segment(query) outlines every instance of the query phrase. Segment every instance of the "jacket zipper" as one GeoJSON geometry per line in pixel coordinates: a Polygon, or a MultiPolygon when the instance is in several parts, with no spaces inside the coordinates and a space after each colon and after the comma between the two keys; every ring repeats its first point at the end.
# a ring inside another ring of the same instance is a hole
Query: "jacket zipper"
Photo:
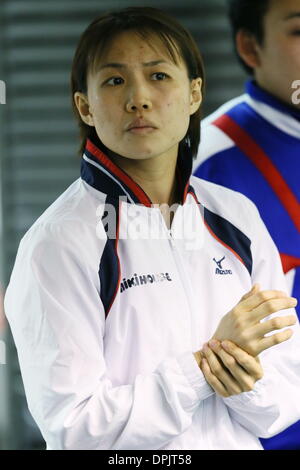
{"type": "Polygon", "coordinates": [[[187,291],[191,297],[192,293],[189,285],[187,285],[183,275],[181,274],[184,272],[184,268],[181,261],[180,256],[177,252],[178,249],[177,249],[175,241],[172,236],[172,231],[167,229],[167,227],[163,218],[162,214],[160,212],[160,219],[161,223],[163,226],[163,228],[167,234],[169,243],[170,249],[173,255],[179,276],[180,279],[183,286],[184,293],[188,307],[189,311],[190,319],[192,318],[192,308],[187,291]]]}
{"type": "Polygon", "coordinates": [[[174,240],[172,236],[172,234],[171,229],[169,232],[168,230],[169,239],[169,243],[177,269],[183,288],[187,304],[188,305],[190,318],[192,318],[192,312],[193,310],[190,301],[190,296],[193,295],[190,287],[183,275],[184,271],[185,273],[184,267],[180,258],[180,254],[178,253],[178,249],[174,240]]]}
{"type": "MultiPolygon", "coordinates": [[[[167,232],[169,243],[170,249],[173,255],[181,283],[182,283],[185,296],[189,311],[190,319],[192,318],[192,312],[193,310],[189,299],[189,295],[192,295],[191,289],[184,278],[183,274],[184,270],[182,262],[180,258],[180,254],[177,253],[178,247],[177,249],[176,244],[172,235],[172,231],[167,229],[167,228],[161,214],[161,222],[164,226],[164,230],[167,232]]],[[[203,399],[199,404],[199,408],[198,412],[197,421],[199,422],[200,428],[202,432],[202,441],[203,439],[202,445],[208,445],[206,434],[206,420],[205,405],[203,399]]]]}

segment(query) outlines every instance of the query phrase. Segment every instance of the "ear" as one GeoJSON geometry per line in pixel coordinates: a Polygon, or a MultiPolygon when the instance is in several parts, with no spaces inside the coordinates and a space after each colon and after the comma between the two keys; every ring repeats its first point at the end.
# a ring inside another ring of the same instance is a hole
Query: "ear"
{"type": "Polygon", "coordinates": [[[81,118],[86,124],[90,126],[94,126],[94,123],[93,116],[91,113],[88,98],[84,93],[80,92],[75,92],[74,95],[74,101],[76,105],[78,111],[81,117],[81,118]]]}
{"type": "Polygon", "coordinates": [[[196,112],[197,112],[202,102],[202,93],[201,89],[202,85],[202,80],[199,76],[198,78],[192,80],[191,86],[190,99],[190,115],[192,115],[196,112]]]}
{"type": "Polygon", "coordinates": [[[237,51],[239,55],[248,66],[254,69],[258,67],[260,64],[259,49],[259,45],[255,36],[251,33],[242,29],[237,32],[236,37],[236,45],[237,51]]]}

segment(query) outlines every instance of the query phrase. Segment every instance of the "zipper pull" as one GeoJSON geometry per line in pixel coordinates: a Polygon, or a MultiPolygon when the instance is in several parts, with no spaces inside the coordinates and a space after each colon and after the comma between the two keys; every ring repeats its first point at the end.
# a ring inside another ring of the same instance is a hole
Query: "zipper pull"
{"type": "Polygon", "coordinates": [[[171,230],[168,230],[169,235],[169,239],[171,243],[171,244],[173,247],[177,246],[175,245],[175,241],[173,237],[172,232],[171,230]]]}

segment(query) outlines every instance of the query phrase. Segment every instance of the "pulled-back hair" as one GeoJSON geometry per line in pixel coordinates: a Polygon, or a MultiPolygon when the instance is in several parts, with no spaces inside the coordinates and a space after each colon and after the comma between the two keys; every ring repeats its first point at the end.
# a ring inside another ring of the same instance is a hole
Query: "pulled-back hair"
{"type": "MultiPolygon", "coordinates": [[[[106,148],[97,135],[95,128],[88,125],[82,121],[74,100],[74,93],[78,91],[87,94],[87,80],[88,72],[96,66],[109,47],[115,37],[125,31],[134,31],[151,46],[151,38],[154,34],[159,38],[169,54],[173,62],[177,64],[176,56],[179,55],[185,62],[190,80],[200,77],[204,85],[204,72],[202,59],[197,45],[190,33],[173,18],[161,10],[150,7],[129,7],[127,8],[110,11],[97,18],[89,25],[80,38],[74,57],[72,66],[71,79],[72,107],[79,125],[80,135],[80,143],[79,154],[83,153],[87,138],[94,140],[105,150],[106,148]]],[[[201,112],[200,107],[190,118],[190,122],[186,135],[179,144],[179,152],[188,150],[196,158],[200,139],[200,126],[201,112]]]]}
{"type": "Polygon", "coordinates": [[[253,74],[253,69],[247,65],[237,52],[236,43],[236,35],[239,30],[244,30],[253,34],[259,44],[263,44],[264,38],[264,18],[270,6],[270,0],[228,0],[228,12],[232,33],[236,53],[239,61],[248,74],[253,74]]]}

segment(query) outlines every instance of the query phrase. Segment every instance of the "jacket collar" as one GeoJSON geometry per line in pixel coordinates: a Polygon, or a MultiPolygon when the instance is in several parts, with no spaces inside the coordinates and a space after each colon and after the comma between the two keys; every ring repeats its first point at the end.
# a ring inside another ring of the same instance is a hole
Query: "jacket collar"
{"type": "MultiPolygon", "coordinates": [[[[262,102],[283,113],[287,114],[292,117],[300,121],[300,110],[298,110],[292,106],[288,106],[288,105],[281,101],[271,94],[264,90],[253,80],[249,80],[246,84],[246,92],[255,100],[262,102]]],[[[292,94],[292,88],[291,91],[292,94]]]]}
{"type": "MultiPolygon", "coordinates": [[[[81,178],[92,187],[102,192],[115,199],[122,197],[126,197],[128,202],[145,205],[147,207],[151,207],[152,203],[149,197],[139,185],[123,170],[114,163],[107,155],[107,151],[101,143],[88,138],[86,144],[81,163],[81,178]]],[[[192,157],[187,149],[186,156],[179,152],[176,173],[180,187],[181,199],[181,203],[184,203],[190,187],[189,182],[192,170],[192,157]]]]}

